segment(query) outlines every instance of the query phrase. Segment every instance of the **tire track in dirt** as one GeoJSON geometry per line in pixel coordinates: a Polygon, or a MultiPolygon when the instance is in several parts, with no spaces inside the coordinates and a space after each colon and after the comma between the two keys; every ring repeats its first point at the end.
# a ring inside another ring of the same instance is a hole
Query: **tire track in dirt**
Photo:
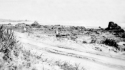
{"type": "MultiPolygon", "coordinates": [[[[32,47],[29,47],[40,51],[37,52],[44,51],[48,52],[48,54],[51,54],[49,55],[54,54],[56,54],[54,55],[58,57],[58,55],[63,55],[63,56],[75,58],[80,59],[86,60],[91,62],[99,64],[107,67],[114,68],[114,69],[117,68],[119,70],[124,70],[125,68],[124,66],[118,65],[114,65],[112,64],[99,62],[98,59],[91,57],[86,56],[73,53],[68,53],[65,51],[61,51],[56,47],[58,49],[53,48],[56,46],[49,45],[48,43],[48,45],[41,43],[35,43],[38,41],[34,41],[30,39],[21,37],[20,39],[24,39],[22,41],[23,43],[33,45],[32,47]],[[25,40],[26,40],[26,41],[25,42],[25,40]]],[[[68,48],[68,50],[69,50],[69,49],[68,48]]]]}
{"type": "Polygon", "coordinates": [[[123,69],[124,70],[125,68],[125,66],[118,65],[114,65],[109,63],[103,63],[99,61],[98,60],[98,59],[92,57],[84,56],[77,54],[72,53],[68,53],[61,51],[53,49],[46,49],[46,51],[52,53],[60,55],[64,55],[65,56],[78,58],[90,61],[101,64],[102,65],[103,65],[114,68],[123,69]]]}
{"type": "MultiPolygon", "coordinates": [[[[52,45],[51,48],[44,47],[44,48],[41,47],[37,45],[32,44],[34,43],[30,44],[32,43],[27,43],[28,44],[32,45],[33,46],[35,47],[31,47],[40,51],[47,51],[47,52],[52,54],[56,54],[56,56],[61,55],[69,57],[78,58],[78,59],[82,59],[96,63],[109,67],[113,68],[117,68],[121,70],[124,70],[125,68],[125,66],[115,65],[108,63],[103,63],[99,61],[100,60],[92,57],[90,57],[81,55],[72,53],[68,53],[64,51],[57,50],[53,48],[52,49],[52,45]]],[[[25,43],[25,44],[26,44],[26,43],[25,43]]]]}

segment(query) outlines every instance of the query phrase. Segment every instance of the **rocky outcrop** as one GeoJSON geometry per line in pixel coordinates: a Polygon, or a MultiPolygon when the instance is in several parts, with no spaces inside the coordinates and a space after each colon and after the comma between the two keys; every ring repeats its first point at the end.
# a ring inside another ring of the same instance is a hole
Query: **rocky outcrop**
{"type": "Polygon", "coordinates": [[[108,30],[115,32],[124,32],[124,30],[117,24],[113,22],[109,22],[109,24],[107,28],[105,29],[108,30]]]}
{"type": "Polygon", "coordinates": [[[31,24],[31,26],[36,28],[40,28],[41,26],[36,20],[35,22],[31,24]]]}
{"type": "Polygon", "coordinates": [[[109,22],[109,24],[107,28],[105,30],[112,32],[113,32],[114,35],[124,38],[125,32],[119,25],[113,22],[109,22]]]}

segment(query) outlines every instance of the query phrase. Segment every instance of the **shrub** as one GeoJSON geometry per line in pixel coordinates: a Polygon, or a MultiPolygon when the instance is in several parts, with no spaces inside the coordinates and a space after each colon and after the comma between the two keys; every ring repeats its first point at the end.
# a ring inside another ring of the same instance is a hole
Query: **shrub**
{"type": "Polygon", "coordinates": [[[125,32],[123,35],[122,33],[122,38],[125,38],[125,32]]]}
{"type": "Polygon", "coordinates": [[[84,43],[88,43],[85,41],[81,42],[84,43]]]}
{"type": "Polygon", "coordinates": [[[7,28],[3,26],[0,26],[0,53],[3,53],[4,54],[3,59],[7,61],[10,60],[12,60],[11,56],[12,50],[13,52],[16,47],[16,41],[14,37],[13,31],[12,30],[7,28]]]}
{"type": "Polygon", "coordinates": [[[96,36],[91,36],[91,42],[89,43],[96,43],[97,39],[96,36]]]}
{"type": "Polygon", "coordinates": [[[118,46],[118,45],[115,40],[111,39],[107,39],[105,40],[101,43],[109,46],[112,46],[117,49],[119,49],[118,46]]]}

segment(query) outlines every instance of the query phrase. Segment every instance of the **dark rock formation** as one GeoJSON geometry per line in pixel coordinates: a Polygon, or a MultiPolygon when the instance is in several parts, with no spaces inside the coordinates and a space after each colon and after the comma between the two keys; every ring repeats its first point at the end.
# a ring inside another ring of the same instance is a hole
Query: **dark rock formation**
{"type": "Polygon", "coordinates": [[[123,38],[124,36],[122,35],[125,35],[125,31],[117,24],[111,21],[110,23],[109,21],[109,24],[107,28],[105,30],[112,32],[113,32],[114,35],[118,36],[123,38]]]}
{"type": "Polygon", "coordinates": [[[108,30],[115,32],[124,32],[124,31],[120,26],[113,22],[109,22],[108,28],[105,29],[108,30]]]}

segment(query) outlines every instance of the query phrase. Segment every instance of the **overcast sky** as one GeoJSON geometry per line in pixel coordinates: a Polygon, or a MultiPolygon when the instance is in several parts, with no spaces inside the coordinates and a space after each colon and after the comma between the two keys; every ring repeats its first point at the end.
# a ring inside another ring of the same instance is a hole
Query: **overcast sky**
{"type": "Polygon", "coordinates": [[[113,21],[120,24],[120,25],[124,25],[122,24],[125,23],[125,0],[0,0],[0,19],[21,19],[36,20],[42,23],[51,24],[59,24],[76,25],[93,26],[107,26],[107,25],[109,21],[113,21]]]}

